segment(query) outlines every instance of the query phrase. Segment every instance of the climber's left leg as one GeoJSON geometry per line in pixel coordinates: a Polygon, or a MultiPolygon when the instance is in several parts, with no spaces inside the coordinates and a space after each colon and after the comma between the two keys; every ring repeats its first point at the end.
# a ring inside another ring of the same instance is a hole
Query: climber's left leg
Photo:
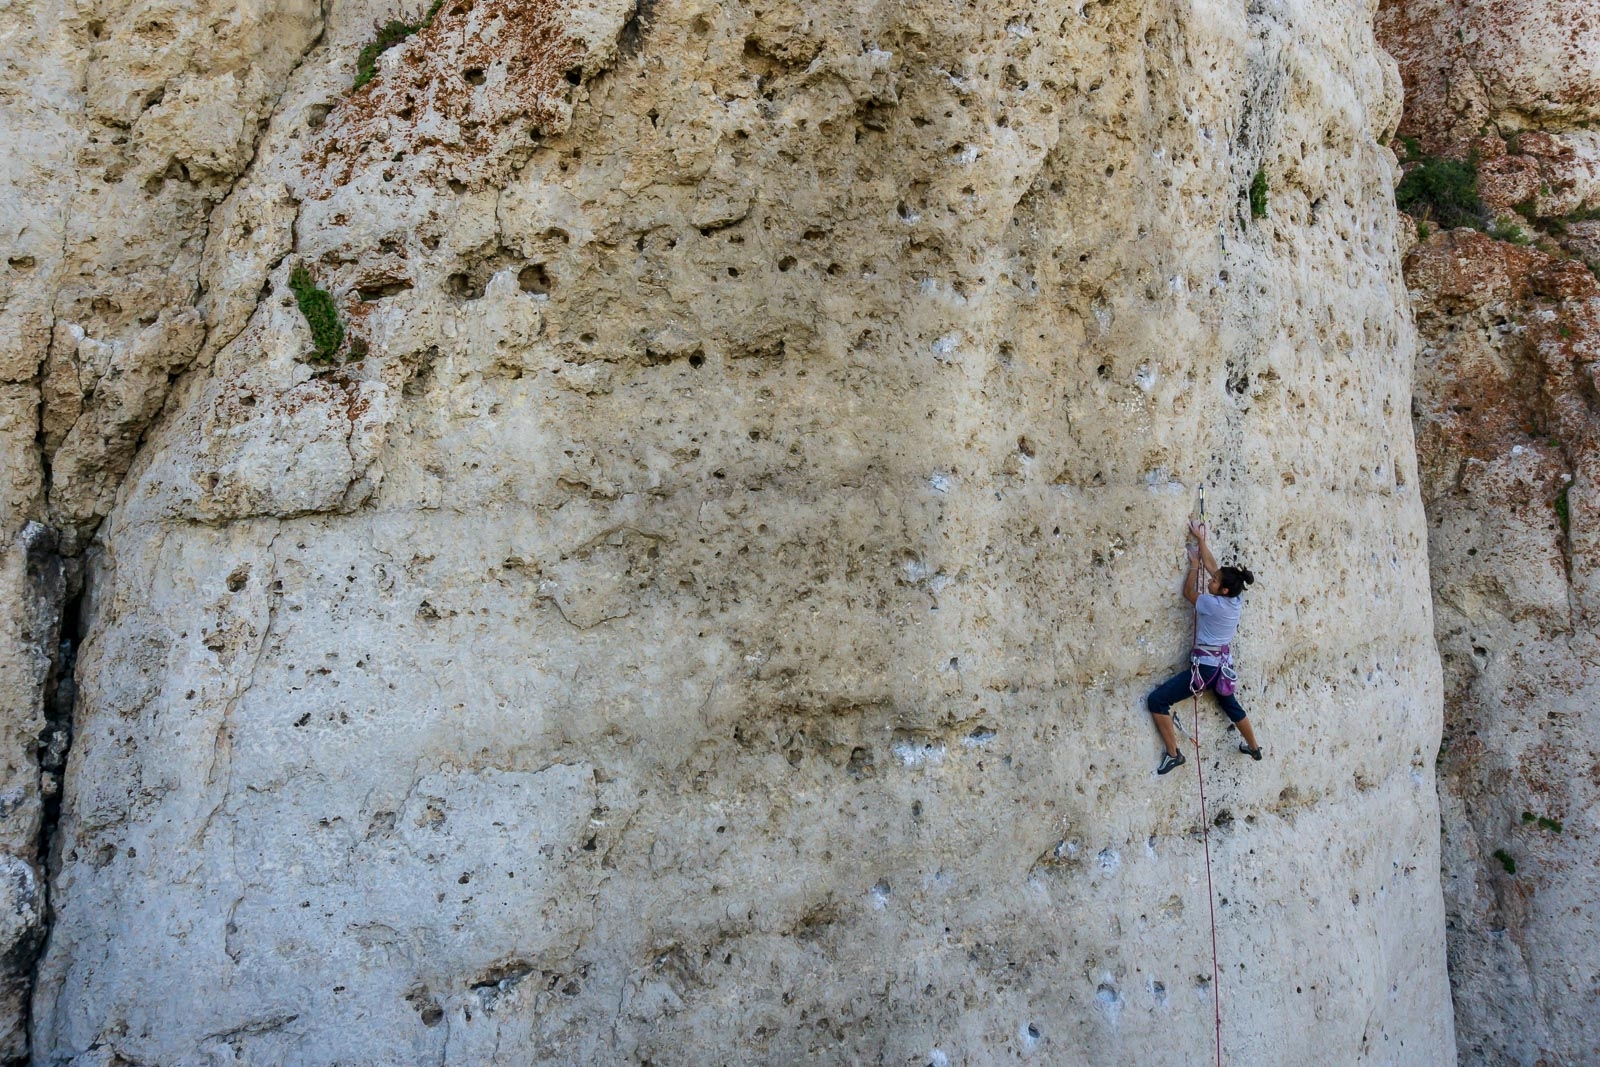
{"type": "Polygon", "coordinates": [[[1246,713],[1236,696],[1232,695],[1225,696],[1213,693],[1222,709],[1239,731],[1252,757],[1259,759],[1260,747],[1246,713]]]}

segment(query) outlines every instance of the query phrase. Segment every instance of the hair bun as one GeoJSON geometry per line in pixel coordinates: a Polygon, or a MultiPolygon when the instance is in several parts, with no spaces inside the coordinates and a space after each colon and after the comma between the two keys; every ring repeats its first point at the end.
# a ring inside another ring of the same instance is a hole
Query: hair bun
{"type": "Polygon", "coordinates": [[[1255,577],[1253,573],[1250,569],[1243,567],[1238,568],[1243,583],[1248,586],[1254,583],[1255,577]]]}

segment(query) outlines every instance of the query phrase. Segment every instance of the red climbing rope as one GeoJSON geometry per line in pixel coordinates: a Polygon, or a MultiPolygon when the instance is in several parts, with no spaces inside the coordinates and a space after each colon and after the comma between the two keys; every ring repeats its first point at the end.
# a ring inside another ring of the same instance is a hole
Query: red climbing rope
{"type": "MultiPolygon", "coordinates": [[[[1199,792],[1202,832],[1206,862],[1208,907],[1210,914],[1210,926],[1213,972],[1212,977],[1217,1067],[1222,1065],[1220,993],[1220,976],[1218,959],[1217,932],[1211,862],[1209,851],[1209,824],[1206,811],[1200,743],[1198,731],[1199,715],[1199,694],[1204,685],[1199,684],[1198,671],[1191,665],[1191,695],[1193,715],[1192,740],[1196,750],[1195,762],[1199,792]]],[[[1208,575],[1203,554],[1199,557],[1191,653],[1198,647],[1198,595],[1208,590],[1208,575]]],[[[1204,523],[1204,490],[1201,486],[1199,498],[1200,521],[1204,523]]]]}
{"type": "Polygon", "coordinates": [[[1216,1060],[1218,1067],[1222,1065],[1221,1034],[1220,989],[1215,907],[1214,902],[1215,896],[1212,881],[1211,860],[1209,852],[1208,823],[1206,809],[1198,732],[1199,710],[1197,691],[1192,696],[1194,712],[1194,741],[1196,749],[1196,765],[1199,787],[1202,833],[1205,850],[1213,971],[1212,976],[1216,1047],[1216,1060]]]}

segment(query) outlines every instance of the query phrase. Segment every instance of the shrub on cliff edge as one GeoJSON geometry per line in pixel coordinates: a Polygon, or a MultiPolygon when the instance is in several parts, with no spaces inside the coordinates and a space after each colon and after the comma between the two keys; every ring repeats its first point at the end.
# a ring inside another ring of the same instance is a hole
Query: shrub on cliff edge
{"type": "Polygon", "coordinates": [[[1430,218],[1445,227],[1467,226],[1481,229],[1483,209],[1477,190],[1478,177],[1475,160],[1457,160],[1434,157],[1424,157],[1404,175],[1394,194],[1399,209],[1420,218],[1430,218]]]}

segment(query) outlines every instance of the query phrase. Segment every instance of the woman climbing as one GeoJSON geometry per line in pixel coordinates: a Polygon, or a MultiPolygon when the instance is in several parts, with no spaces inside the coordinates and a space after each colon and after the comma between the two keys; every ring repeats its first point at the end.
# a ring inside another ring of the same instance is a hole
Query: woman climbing
{"type": "Polygon", "coordinates": [[[1183,595],[1195,607],[1196,621],[1190,668],[1173,676],[1150,693],[1145,701],[1166,749],[1156,773],[1163,775],[1187,761],[1180,750],[1170,712],[1172,705],[1209,688],[1243,738],[1238,750],[1259,761],[1263,756],[1246,713],[1233,693],[1235,680],[1231,664],[1230,645],[1237,628],[1241,612],[1240,595],[1255,580],[1252,571],[1238,566],[1219,567],[1208,545],[1208,530],[1204,522],[1189,523],[1188,568],[1183,595]],[[1206,574],[1206,592],[1201,592],[1201,573],[1206,574]]]}

